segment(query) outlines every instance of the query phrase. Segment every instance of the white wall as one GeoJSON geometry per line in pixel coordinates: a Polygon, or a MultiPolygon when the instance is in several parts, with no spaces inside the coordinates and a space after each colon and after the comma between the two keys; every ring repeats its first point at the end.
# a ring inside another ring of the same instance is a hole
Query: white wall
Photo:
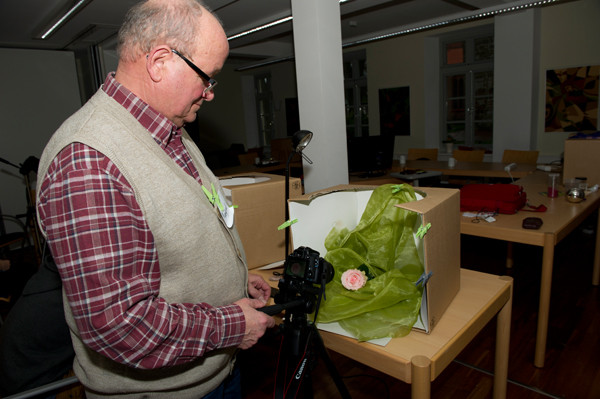
{"type": "MultiPolygon", "coordinates": [[[[64,120],[81,106],[75,62],[73,53],[35,50],[0,49],[0,132],[0,157],[18,165],[30,156],[35,156],[39,158],[48,139],[64,120]]],[[[23,179],[16,168],[0,163],[0,205],[4,214],[11,215],[25,213],[26,209],[25,187],[23,179]]],[[[7,225],[7,229],[13,230],[7,225]]]]}
{"type": "MultiPolygon", "coordinates": [[[[581,0],[575,2],[544,8],[542,14],[540,59],[539,66],[540,70],[537,96],[543,100],[539,102],[537,112],[538,129],[536,134],[538,148],[542,154],[554,154],[557,158],[564,150],[564,141],[569,133],[552,132],[544,133],[545,113],[545,79],[547,70],[571,67],[600,65],[600,0],[581,0]]],[[[600,131],[600,125],[596,128],[600,131]]]]}

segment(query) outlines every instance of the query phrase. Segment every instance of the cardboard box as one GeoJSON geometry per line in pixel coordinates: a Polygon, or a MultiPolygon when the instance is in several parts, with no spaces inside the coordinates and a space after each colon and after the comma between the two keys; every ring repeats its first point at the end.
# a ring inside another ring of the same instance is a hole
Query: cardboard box
{"type": "MultiPolygon", "coordinates": [[[[226,197],[231,204],[237,206],[234,212],[234,221],[242,241],[244,248],[249,269],[260,267],[284,259],[285,235],[284,230],[278,230],[279,226],[285,222],[285,176],[261,173],[252,173],[227,176],[220,178],[226,197]]],[[[302,195],[302,186],[300,178],[290,178],[290,196],[302,195]]]]}
{"type": "Polygon", "coordinates": [[[587,177],[588,187],[596,184],[600,184],[600,139],[595,139],[567,139],[565,142],[564,157],[563,176],[564,182],[577,177],[587,177]]]}
{"type": "MultiPolygon", "coordinates": [[[[414,234],[420,226],[432,225],[423,239],[415,238],[424,267],[425,274],[432,272],[424,290],[421,311],[422,324],[417,324],[414,328],[430,333],[460,288],[460,226],[459,191],[454,189],[422,187],[416,190],[418,200],[397,206],[416,213],[420,216],[414,228],[414,234]]],[[[325,190],[290,199],[289,206],[291,219],[297,218],[298,222],[292,225],[292,240],[294,247],[307,246],[319,252],[323,257],[327,253],[324,244],[325,238],[334,226],[338,228],[347,227],[350,231],[358,224],[374,187],[342,185],[325,190]]]]}

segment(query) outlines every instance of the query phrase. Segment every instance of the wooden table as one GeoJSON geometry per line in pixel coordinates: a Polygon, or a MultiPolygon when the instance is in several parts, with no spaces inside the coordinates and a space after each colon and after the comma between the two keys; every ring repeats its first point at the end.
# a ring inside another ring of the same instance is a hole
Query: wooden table
{"type": "MultiPolygon", "coordinates": [[[[536,165],[519,164],[513,169],[509,173],[504,169],[507,164],[499,162],[456,162],[455,166],[450,168],[447,161],[419,160],[406,161],[406,169],[437,171],[442,172],[443,175],[454,176],[464,176],[490,178],[521,178],[533,173],[536,169],[536,165]]],[[[398,172],[402,170],[399,165],[393,167],[393,172],[398,172]]]]}
{"type": "MultiPolygon", "coordinates": [[[[461,287],[458,293],[438,323],[430,334],[414,331],[404,337],[392,339],[385,347],[367,342],[359,342],[355,339],[322,330],[321,335],[326,347],[373,368],[411,384],[412,399],[430,398],[431,383],[452,361],[493,317],[497,317],[494,384],[494,399],[506,398],[512,300],[512,278],[505,276],[501,277],[461,268],[461,287]]],[[[254,270],[250,272],[261,274],[268,280],[272,270],[254,270]]]]}
{"type": "MultiPolygon", "coordinates": [[[[514,215],[498,215],[495,222],[491,223],[483,221],[472,223],[473,218],[461,217],[461,233],[471,235],[543,247],[543,254],[540,284],[540,297],[536,341],[534,364],[538,367],[544,367],[549,316],[554,249],[557,244],[591,214],[600,207],[600,192],[588,194],[586,200],[577,204],[566,201],[563,188],[560,196],[555,198],[548,198],[545,194],[547,190],[547,172],[536,171],[515,183],[523,186],[527,195],[529,204],[537,206],[543,204],[548,208],[545,213],[520,212],[514,215]],[[522,219],[531,216],[539,217],[543,220],[543,224],[539,230],[531,230],[522,228],[522,219]]],[[[592,278],[592,285],[599,285],[600,274],[600,217],[597,223],[595,250],[592,278]]],[[[509,251],[507,263],[512,263],[512,251],[509,251]]]]}

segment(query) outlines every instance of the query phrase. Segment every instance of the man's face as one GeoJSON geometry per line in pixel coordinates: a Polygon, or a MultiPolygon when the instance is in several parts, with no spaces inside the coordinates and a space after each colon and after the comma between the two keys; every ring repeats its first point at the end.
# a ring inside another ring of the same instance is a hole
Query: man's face
{"type": "Polygon", "coordinates": [[[186,59],[210,78],[214,78],[221,69],[228,54],[228,44],[225,34],[217,21],[212,21],[213,23],[204,23],[201,45],[197,46],[192,54],[186,54],[171,52],[171,68],[172,72],[167,96],[169,101],[165,103],[166,116],[178,126],[194,121],[197,113],[204,101],[211,101],[215,95],[214,90],[206,90],[210,84],[208,80],[199,73],[184,60],[186,59]]]}

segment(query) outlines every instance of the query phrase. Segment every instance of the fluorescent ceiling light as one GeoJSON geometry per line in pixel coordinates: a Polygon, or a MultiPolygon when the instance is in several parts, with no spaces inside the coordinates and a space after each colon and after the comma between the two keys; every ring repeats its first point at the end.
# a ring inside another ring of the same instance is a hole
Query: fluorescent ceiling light
{"type": "Polygon", "coordinates": [[[61,26],[79,9],[89,0],[79,0],[76,4],[63,15],[46,31],[38,37],[44,40],[46,39],[53,33],[61,26]]]}
{"type": "Polygon", "coordinates": [[[293,18],[292,16],[288,16],[272,22],[259,26],[243,32],[228,37],[228,40],[233,40],[253,33],[284,23],[292,20],[293,18]]]}

